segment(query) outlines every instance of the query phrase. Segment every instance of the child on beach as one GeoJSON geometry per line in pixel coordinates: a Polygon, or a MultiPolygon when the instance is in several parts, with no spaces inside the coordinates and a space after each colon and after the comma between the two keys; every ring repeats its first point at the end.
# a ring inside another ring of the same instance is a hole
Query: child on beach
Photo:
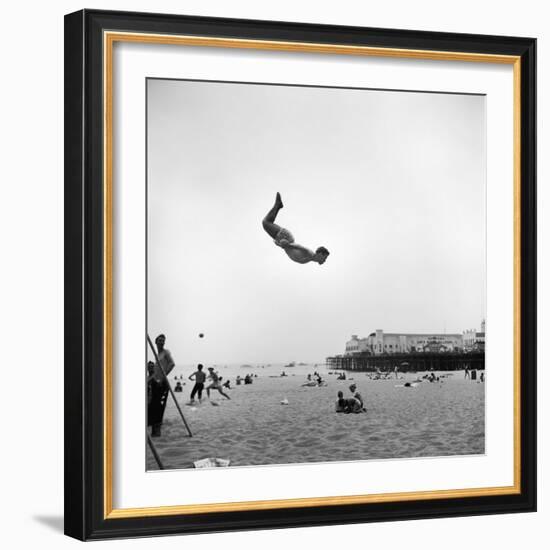
{"type": "Polygon", "coordinates": [[[274,223],[279,212],[284,206],[279,192],[277,193],[274,205],[262,221],[263,228],[274,241],[276,245],[283,249],[290,259],[298,263],[303,264],[314,261],[320,264],[324,263],[329,255],[329,251],[324,247],[320,247],[314,252],[307,248],[301,245],[295,244],[293,236],[290,231],[274,223]]]}
{"type": "Polygon", "coordinates": [[[207,386],[206,390],[208,398],[210,398],[210,390],[215,388],[218,392],[229,400],[231,400],[229,396],[223,392],[219,376],[214,371],[213,366],[208,368],[209,373],[208,378],[212,380],[211,385],[207,386]]]}

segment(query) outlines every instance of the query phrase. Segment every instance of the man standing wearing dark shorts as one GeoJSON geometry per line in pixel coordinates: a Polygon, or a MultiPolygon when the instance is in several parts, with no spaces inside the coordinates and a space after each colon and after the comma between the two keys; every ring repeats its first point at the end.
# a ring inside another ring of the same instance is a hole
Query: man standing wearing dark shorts
{"type": "Polygon", "coordinates": [[[167,376],[173,369],[175,365],[174,361],[170,353],[165,347],[166,338],[164,334],[160,334],[155,340],[157,347],[157,354],[159,365],[152,362],[148,364],[149,378],[148,376],[150,400],[149,398],[147,421],[149,426],[151,426],[151,437],[159,437],[161,434],[161,429],[167,398],[169,391],[167,376]]]}
{"type": "Polygon", "coordinates": [[[190,398],[191,402],[194,402],[194,398],[197,393],[199,401],[200,403],[202,399],[202,392],[204,387],[204,383],[207,375],[203,371],[203,365],[199,364],[196,371],[189,376],[189,380],[195,380],[195,384],[192,390],[190,398]]]}

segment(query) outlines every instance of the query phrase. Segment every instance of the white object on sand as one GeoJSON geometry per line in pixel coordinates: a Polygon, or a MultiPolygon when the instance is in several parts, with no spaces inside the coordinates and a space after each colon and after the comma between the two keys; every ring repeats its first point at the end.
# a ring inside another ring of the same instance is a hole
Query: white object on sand
{"type": "Polygon", "coordinates": [[[288,405],[289,403],[288,399],[286,397],[281,401],[281,405],[288,405]]]}
{"type": "Polygon", "coordinates": [[[209,457],[204,459],[198,460],[193,462],[195,468],[202,468],[223,467],[227,467],[231,464],[229,459],[225,459],[209,457]]]}

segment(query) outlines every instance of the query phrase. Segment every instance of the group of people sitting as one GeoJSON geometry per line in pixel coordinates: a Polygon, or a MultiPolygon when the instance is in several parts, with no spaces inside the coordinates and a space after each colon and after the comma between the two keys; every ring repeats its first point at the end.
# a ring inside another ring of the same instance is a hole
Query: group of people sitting
{"type": "MultiPolygon", "coordinates": [[[[242,382],[246,385],[254,383],[253,382],[253,375],[251,374],[246,374],[244,378],[243,378],[239,375],[237,376],[236,381],[236,385],[241,385],[242,382]]],[[[254,375],[255,378],[258,375],[254,375]]]]}
{"type": "Polygon", "coordinates": [[[393,377],[397,379],[399,378],[399,370],[396,365],[393,370],[393,374],[390,370],[381,370],[380,368],[376,368],[375,372],[367,373],[367,377],[373,380],[387,380],[393,377]]]}
{"type": "Polygon", "coordinates": [[[443,377],[442,375],[441,377],[435,374],[436,373],[432,371],[428,374],[423,376],[422,378],[427,380],[427,381],[431,383],[443,381],[442,379],[443,377]]]}
{"type": "Polygon", "coordinates": [[[322,386],[327,384],[325,382],[317,371],[315,371],[313,375],[309,374],[307,376],[307,382],[301,385],[307,387],[322,386]]]}
{"type": "Polygon", "coordinates": [[[366,412],[363,399],[361,395],[357,390],[357,386],[353,384],[348,387],[351,393],[351,397],[345,398],[343,392],[339,391],[337,395],[338,397],[336,404],[335,411],[338,413],[343,413],[348,414],[352,413],[356,414],[366,412]]]}

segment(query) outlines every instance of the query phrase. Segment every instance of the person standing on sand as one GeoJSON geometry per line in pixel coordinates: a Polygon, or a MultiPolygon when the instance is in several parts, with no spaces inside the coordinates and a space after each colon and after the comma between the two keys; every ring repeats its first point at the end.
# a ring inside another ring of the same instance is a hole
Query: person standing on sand
{"type": "Polygon", "coordinates": [[[157,347],[157,355],[159,363],[151,365],[149,378],[150,390],[150,399],[147,418],[148,422],[148,426],[151,426],[151,437],[159,437],[161,434],[161,428],[169,390],[167,376],[171,372],[175,365],[174,361],[169,351],[165,347],[166,338],[164,334],[161,334],[154,340],[157,347]]]}
{"type": "Polygon", "coordinates": [[[311,262],[315,262],[321,265],[325,262],[329,255],[329,251],[323,246],[319,247],[315,252],[301,245],[295,244],[293,236],[290,231],[274,223],[280,210],[284,207],[280,193],[277,193],[274,205],[264,218],[262,222],[263,228],[274,241],[275,244],[283,249],[290,259],[298,263],[303,264],[311,262]]]}
{"type": "Polygon", "coordinates": [[[214,371],[213,366],[208,368],[209,373],[208,378],[212,380],[211,385],[207,386],[206,390],[208,398],[210,398],[210,390],[215,389],[222,395],[227,399],[230,400],[229,396],[223,392],[219,377],[214,371]]]}
{"type": "Polygon", "coordinates": [[[204,383],[206,379],[206,375],[203,371],[203,365],[198,363],[197,370],[189,376],[189,381],[194,379],[195,383],[192,390],[190,397],[190,402],[194,402],[195,395],[198,395],[199,402],[203,401],[202,400],[202,392],[204,388],[204,383]]]}

